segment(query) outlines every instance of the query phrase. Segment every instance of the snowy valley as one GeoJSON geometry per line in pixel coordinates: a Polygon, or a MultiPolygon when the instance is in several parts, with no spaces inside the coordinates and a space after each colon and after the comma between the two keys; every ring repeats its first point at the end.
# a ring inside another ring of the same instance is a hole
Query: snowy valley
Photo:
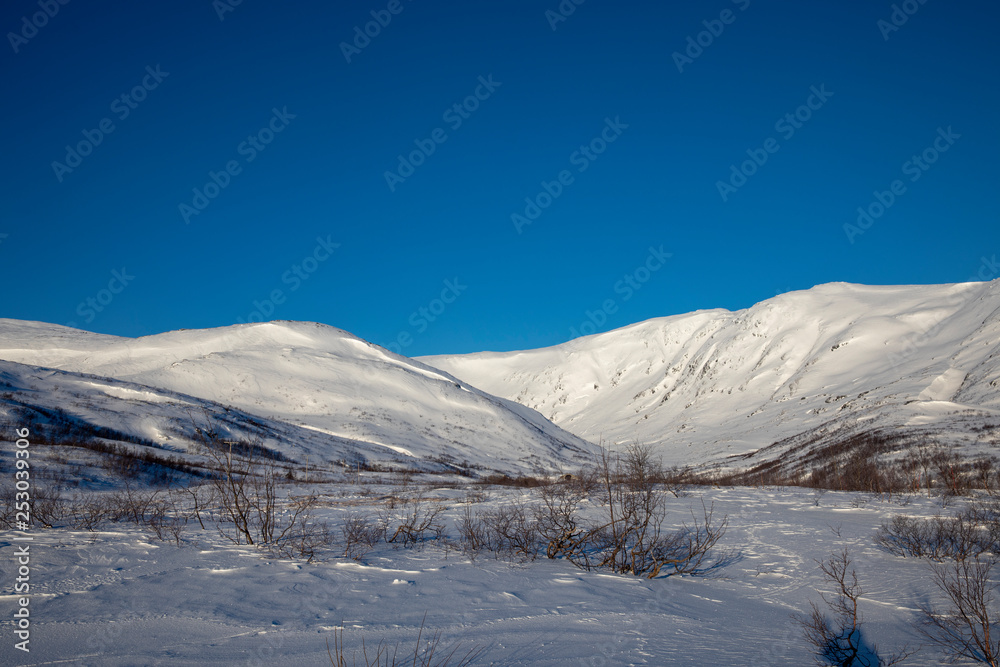
{"type": "Polygon", "coordinates": [[[901,650],[911,665],[941,665],[950,653],[919,632],[926,611],[947,609],[948,599],[932,574],[950,571],[956,554],[987,567],[1000,551],[997,456],[1000,445],[1000,281],[951,285],[876,287],[838,283],[778,296],[742,311],[709,310],[651,320],[544,349],[408,359],[325,324],[280,321],[121,339],[33,321],[0,320],[0,419],[4,428],[0,486],[4,501],[1,572],[13,574],[14,552],[30,544],[30,588],[21,590],[5,575],[2,664],[335,664],[342,648],[347,665],[383,647],[406,664],[447,664],[540,665],[804,665],[815,653],[798,623],[837,588],[819,567],[846,549],[862,589],[858,595],[863,631],[849,636],[868,665],[901,650]],[[12,648],[19,626],[13,609],[30,609],[30,653],[12,648]],[[29,490],[32,520],[23,526],[15,515],[17,479],[29,490]],[[915,544],[949,543],[928,557],[902,544],[924,527],[915,544]],[[861,461],[877,470],[870,479],[852,469],[861,461]]]}

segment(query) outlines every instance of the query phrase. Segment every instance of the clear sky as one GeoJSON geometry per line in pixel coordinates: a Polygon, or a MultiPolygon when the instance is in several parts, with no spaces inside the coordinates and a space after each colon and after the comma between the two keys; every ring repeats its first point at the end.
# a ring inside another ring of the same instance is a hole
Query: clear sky
{"type": "Polygon", "coordinates": [[[3,135],[0,157],[0,261],[5,271],[0,316],[45,321],[127,336],[264,319],[309,320],[334,325],[408,355],[533,348],[655,317],[708,308],[742,309],[781,292],[833,281],[885,284],[941,283],[1000,276],[991,259],[1000,253],[998,182],[1000,95],[1000,6],[992,2],[839,2],[739,0],[675,3],[552,0],[305,2],[178,0],[169,2],[10,0],[0,9],[3,135]]]}

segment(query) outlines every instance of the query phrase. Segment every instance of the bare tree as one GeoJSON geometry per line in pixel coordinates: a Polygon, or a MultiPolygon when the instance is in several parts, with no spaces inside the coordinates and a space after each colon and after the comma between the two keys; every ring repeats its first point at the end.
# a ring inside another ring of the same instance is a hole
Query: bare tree
{"type": "Polygon", "coordinates": [[[919,627],[921,634],[933,644],[945,650],[952,662],[969,659],[996,667],[1000,664],[1000,629],[997,625],[998,618],[991,610],[993,606],[993,592],[998,585],[990,580],[993,561],[981,561],[977,557],[958,561],[935,569],[934,580],[939,589],[945,594],[950,604],[946,611],[936,611],[929,605],[921,606],[923,622],[919,627]]]}
{"type": "Polygon", "coordinates": [[[842,667],[887,667],[900,663],[913,653],[905,651],[882,659],[875,644],[867,644],[862,631],[863,618],[858,608],[858,602],[864,592],[859,582],[847,549],[825,561],[817,561],[825,577],[835,587],[835,593],[830,597],[821,594],[824,603],[835,616],[832,620],[815,602],[810,602],[811,614],[797,620],[802,627],[805,640],[814,647],[818,664],[842,667]]]}
{"type": "Polygon", "coordinates": [[[218,503],[222,521],[217,526],[220,534],[237,544],[249,544],[268,548],[278,556],[303,557],[311,561],[316,557],[318,550],[333,543],[332,533],[326,523],[314,521],[313,513],[318,504],[318,499],[314,494],[288,499],[284,504],[279,496],[280,472],[273,459],[268,457],[260,435],[237,443],[211,440],[206,435],[205,452],[215,463],[216,473],[212,480],[212,496],[218,503]]]}

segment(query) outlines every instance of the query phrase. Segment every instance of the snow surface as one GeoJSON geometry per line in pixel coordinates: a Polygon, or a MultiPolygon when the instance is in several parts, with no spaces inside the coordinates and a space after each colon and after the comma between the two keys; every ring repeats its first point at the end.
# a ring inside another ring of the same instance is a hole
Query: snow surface
{"type": "MultiPolygon", "coordinates": [[[[544,559],[518,566],[480,556],[474,563],[456,551],[428,545],[423,550],[380,548],[358,563],[340,558],[316,564],[270,559],[252,547],[233,546],[211,531],[189,525],[179,547],[132,528],[113,532],[36,531],[31,545],[33,570],[31,613],[34,621],[30,656],[14,656],[7,627],[2,664],[158,665],[327,665],[326,642],[343,625],[348,652],[383,641],[410,651],[426,614],[424,635],[441,630],[443,646],[484,647],[481,665],[812,665],[809,650],[792,618],[829,589],[814,563],[848,546],[865,593],[861,606],[869,639],[886,652],[920,643],[911,625],[918,602],[937,599],[925,560],[898,558],[874,549],[870,537],[879,523],[896,513],[928,517],[942,511],[936,500],[916,497],[906,506],[850,493],[827,493],[816,506],[814,493],[801,489],[700,489],[691,496],[670,500],[673,521],[679,524],[703,499],[731,517],[725,545],[741,551],[742,559],[719,571],[715,578],[673,577],[650,580],[579,569],[565,561],[544,559]]],[[[368,501],[354,492],[342,497],[331,487],[324,515],[335,521],[346,512],[364,510],[368,501]]],[[[459,516],[462,491],[438,488],[429,494],[447,506],[450,519],[459,516]]],[[[927,648],[906,663],[917,666],[942,664],[944,655],[927,648]]],[[[477,507],[487,507],[520,492],[501,489],[477,507]]],[[[0,553],[12,552],[10,537],[0,537],[0,553]]],[[[9,586],[4,586],[4,608],[12,603],[9,586]]]]}
{"type": "Polygon", "coordinates": [[[855,432],[860,422],[868,429],[901,429],[919,425],[921,437],[992,450],[1000,441],[978,429],[1000,417],[1000,280],[986,283],[922,286],[870,286],[836,283],[781,295],[742,311],[711,310],[655,319],[548,348],[516,352],[422,357],[423,361],[491,393],[524,403],[569,431],[594,442],[656,444],[669,464],[697,464],[749,453],[790,438],[816,434],[819,443],[855,432]]]}

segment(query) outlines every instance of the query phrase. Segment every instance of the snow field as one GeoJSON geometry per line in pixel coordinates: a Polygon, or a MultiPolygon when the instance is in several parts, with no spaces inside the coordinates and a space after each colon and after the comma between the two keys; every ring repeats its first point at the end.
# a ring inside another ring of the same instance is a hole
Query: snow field
{"type": "MultiPolygon", "coordinates": [[[[342,624],[348,651],[383,640],[409,651],[423,622],[425,635],[440,630],[443,646],[486,647],[477,665],[810,665],[810,653],[791,617],[828,589],[814,561],[848,547],[864,588],[863,611],[872,640],[887,652],[918,640],[910,625],[920,599],[938,599],[925,561],[895,558],[874,548],[870,538],[880,523],[897,512],[928,517],[942,511],[938,500],[912,496],[907,504],[848,493],[815,494],[805,489],[694,488],[689,495],[670,500],[670,522],[679,525],[704,501],[729,516],[730,525],[721,547],[739,550],[742,558],[707,577],[672,577],[650,580],[580,569],[565,561],[544,559],[513,565],[482,554],[473,562],[456,549],[435,544],[401,550],[382,543],[359,563],[336,556],[318,564],[274,559],[252,547],[232,545],[214,532],[189,523],[179,547],[134,528],[92,533],[59,529],[34,532],[33,631],[29,665],[64,661],[87,665],[182,664],[325,664],[327,641],[342,624]]],[[[349,512],[375,512],[394,487],[329,485],[321,516],[336,524],[349,512]]],[[[466,492],[452,488],[430,488],[426,501],[444,503],[449,525],[458,518],[466,492]]],[[[501,488],[490,490],[482,508],[531,491],[501,488]]],[[[943,657],[927,649],[906,663],[914,665],[939,665],[943,657]]],[[[11,541],[0,536],[0,552],[9,554],[11,541]]],[[[16,664],[6,649],[3,664],[16,664]]]]}

